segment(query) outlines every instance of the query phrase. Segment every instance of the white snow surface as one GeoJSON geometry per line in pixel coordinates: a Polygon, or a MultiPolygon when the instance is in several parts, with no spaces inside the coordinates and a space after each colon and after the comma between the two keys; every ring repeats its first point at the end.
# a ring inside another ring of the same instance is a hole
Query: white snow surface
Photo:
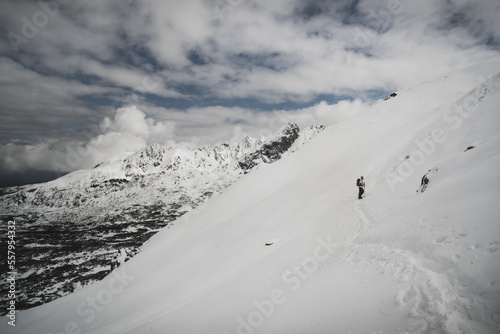
{"type": "Polygon", "coordinates": [[[184,216],[171,227],[156,234],[135,257],[118,268],[104,280],[47,304],[16,314],[16,327],[9,326],[5,317],[0,325],[0,333],[46,334],[53,333],[191,333],[273,333],[500,333],[500,177],[500,59],[493,59],[405,90],[324,130],[295,153],[250,173],[192,213],[184,216]],[[363,174],[367,185],[365,198],[358,201],[355,181],[363,174]],[[431,170],[426,192],[419,192],[421,177],[431,170]]]}

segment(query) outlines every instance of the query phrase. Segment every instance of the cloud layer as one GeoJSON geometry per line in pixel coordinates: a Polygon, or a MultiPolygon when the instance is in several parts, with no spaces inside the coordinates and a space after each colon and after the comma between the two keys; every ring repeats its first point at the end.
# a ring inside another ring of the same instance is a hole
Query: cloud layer
{"type": "MultiPolygon", "coordinates": [[[[94,151],[77,168],[96,162],[99,158],[155,142],[193,144],[210,144],[233,138],[241,130],[254,135],[279,113],[315,119],[308,115],[322,109],[356,108],[361,102],[337,102],[361,100],[368,103],[390,92],[497,55],[500,49],[500,2],[496,0],[425,0],[417,2],[406,0],[170,0],[112,0],[108,1],[86,0],[4,0],[0,5],[0,107],[3,122],[0,126],[0,147],[6,159],[0,166],[3,173],[31,169],[30,165],[48,168],[41,161],[45,155],[57,161],[68,143],[76,150],[94,146],[94,151]]],[[[332,120],[331,112],[320,120],[332,120]]]]}
{"type": "Polygon", "coordinates": [[[323,102],[307,108],[294,110],[277,110],[273,112],[261,113],[248,109],[223,107],[219,106],[208,108],[190,108],[184,111],[149,108],[151,114],[168,114],[168,120],[156,121],[135,105],[117,109],[114,117],[105,117],[99,125],[100,134],[94,135],[87,133],[85,139],[68,139],[64,144],[57,140],[47,141],[35,144],[0,144],[0,154],[5,157],[0,163],[0,168],[6,175],[39,172],[50,172],[56,177],[78,169],[89,168],[109,159],[134,153],[154,143],[173,146],[205,146],[223,142],[234,143],[242,141],[246,136],[268,136],[274,134],[284,123],[293,122],[305,127],[314,124],[333,123],[356,112],[367,105],[359,100],[353,101],[342,101],[335,105],[329,105],[323,102]],[[189,128],[196,128],[196,136],[189,128]]]}

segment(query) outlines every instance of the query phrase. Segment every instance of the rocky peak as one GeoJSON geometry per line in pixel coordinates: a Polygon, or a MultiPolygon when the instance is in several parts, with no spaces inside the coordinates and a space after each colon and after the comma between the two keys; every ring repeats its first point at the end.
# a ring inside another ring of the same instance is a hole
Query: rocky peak
{"type": "Polygon", "coordinates": [[[265,142],[262,146],[252,153],[247,156],[239,162],[239,167],[246,173],[260,163],[271,163],[281,158],[283,154],[291,148],[295,141],[299,138],[300,130],[298,126],[293,123],[289,123],[279,130],[276,136],[265,142]]]}

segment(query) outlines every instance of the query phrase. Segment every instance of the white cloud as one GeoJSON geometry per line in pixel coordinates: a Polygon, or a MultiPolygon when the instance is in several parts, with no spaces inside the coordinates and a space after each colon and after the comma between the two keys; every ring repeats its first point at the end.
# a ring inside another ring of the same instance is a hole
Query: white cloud
{"type": "Polygon", "coordinates": [[[11,143],[4,145],[0,145],[0,154],[4,157],[0,164],[0,168],[3,172],[8,174],[24,172],[28,170],[53,171],[60,174],[84,168],[90,168],[99,163],[123,154],[136,152],[154,143],[169,145],[173,144],[174,122],[156,122],[135,106],[129,106],[117,110],[113,120],[107,117],[103,119],[100,126],[102,133],[90,138],[86,141],[72,140],[63,144],[55,141],[47,141],[30,145],[23,145],[11,143]]]}
{"type": "Polygon", "coordinates": [[[10,143],[4,145],[0,143],[0,153],[3,157],[0,161],[0,169],[4,174],[21,173],[29,170],[44,171],[50,171],[52,168],[51,161],[59,161],[65,157],[61,152],[55,152],[50,149],[50,143],[43,143],[35,145],[18,145],[10,143]]]}
{"type": "Polygon", "coordinates": [[[150,114],[175,124],[175,135],[172,139],[179,145],[194,146],[206,145],[211,146],[224,142],[234,143],[247,136],[256,137],[263,135],[267,136],[272,134],[285,124],[291,122],[296,123],[302,128],[314,125],[330,125],[340,121],[356,113],[360,110],[369,106],[366,102],[357,99],[352,101],[344,100],[334,104],[328,104],[325,100],[310,107],[291,110],[277,110],[265,112],[260,112],[253,109],[225,107],[221,106],[197,108],[190,108],[184,111],[140,105],[140,109],[145,110],[150,114]]]}
{"type": "MultiPolygon", "coordinates": [[[[416,3],[407,0],[361,1],[356,3],[347,1],[210,1],[202,0],[180,1],[115,1],[105,2],[76,0],[61,7],[60,14],[53,17],[23,48],[37,55],[38,63],[64,75],[78,73],[102,78],[104,83],[133,89],[140,93],[151,93],[166,97],[186,98],[180,87],[194,85],[209,96],[228,98],[261,98],[269,102],[280,102],[286,100],[307,101],[319,94],[341,94],[351,91],[395,88],[422,80],[431,72],[444,72],[489,57],[492,53],[485,41],[500,41],[500,27],[493,13],[500,12],[498,0],[431,1],[427,0],[416,3]],[[194,64],[187,58],[193,49],[207,61],[204,65],[194,64]],[[251,55],[244,62],[234,61],[238,55],[251,55]],[[307,11],[308,6],[319,11],[315,16],[307,11]],[[160,65],[158,71],[151,71],[154,62],[160,65]],[[389,66],[398,62],[405,66],[389,66]]],[[[8,1],[9,9],[15,12],[14,18],[6,17],[12,31],[21,31],[23,13],[28,18],[41,7],[35,3],[28,4],[8,1]]]]}
{"type": "Polygon", "coordinates": [[[82,156],[84,158],[79,166],[79,169],[84,168],[89,168],[97,164],[125,154],[132,154],[146,147],[147,143],[144,138],[125,132],[109,132],[103,135],[100,135],[90,141],[84,148],[82,156]]]}
{"type": "Polygon", "coordinates": [[[130,106],[132,107],[127,107],[118,109],[115,116],[113,121],[108,118],[105,118],[101,127],[105,130],[110,130],[118,132],[123,132],[128,133],[132,135],[140,137],[145,138],[149,137],[150,133],[150,122],[147,121],[144,113],[134,106],[130,106]]]}
{"type": "Polygon", "coordinates": [[[96,137],[91,139],[84,149],[85,155],[88,155],[81,167],[86,167],[106,160],[114,156],[118,156],[128,152],[133,153],[151,144],[156,143],[165,145],[173,142],[175,124],[172,122],[157,122],[150,118],[146,117],[146,114],[135,106],[128,106],[117,110],[113,120],[107,117],[101,122],[101,129],[104,133],[96,137]]]}

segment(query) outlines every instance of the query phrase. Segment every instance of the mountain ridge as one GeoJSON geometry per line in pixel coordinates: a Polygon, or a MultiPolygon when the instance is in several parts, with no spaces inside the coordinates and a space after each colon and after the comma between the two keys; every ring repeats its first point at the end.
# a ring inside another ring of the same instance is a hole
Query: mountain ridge
{"type": "MultiPolygon", "coordinates": [[[[122,158],[115,158],[97,165],[93,169],[76,171],[46,183],[1,189],[0,194],[0,207],[5,219],[17,219],[19,242],[29,246],[19,259],[23,272],[20,288],[19,307],[24,308],[53,300],[102,278],[113,269],[136,254],[143,242],[181,216],[197,207],[213,195],[221,191],[261,164],[271,163],[292,152],[291,144],[301,138],[295,150],[316,134],[323,130],[324,126],[312,126],[301,131],[296,124],[287,124],[271,137],[247,138],[235,145],[221,144],[214,147],[180,148],[153,144],[142,150],[122,158]],[[251,159],[253,165],[241,167],[240,160],[251,159]],[[265,152],[260,152],[265,145],[271,147],[265,152]],[[39,261],[30,261],[31,256],[39,261]]],[[[2,281],[0,291],[6,291],[7,283],[2,281]]]]}

